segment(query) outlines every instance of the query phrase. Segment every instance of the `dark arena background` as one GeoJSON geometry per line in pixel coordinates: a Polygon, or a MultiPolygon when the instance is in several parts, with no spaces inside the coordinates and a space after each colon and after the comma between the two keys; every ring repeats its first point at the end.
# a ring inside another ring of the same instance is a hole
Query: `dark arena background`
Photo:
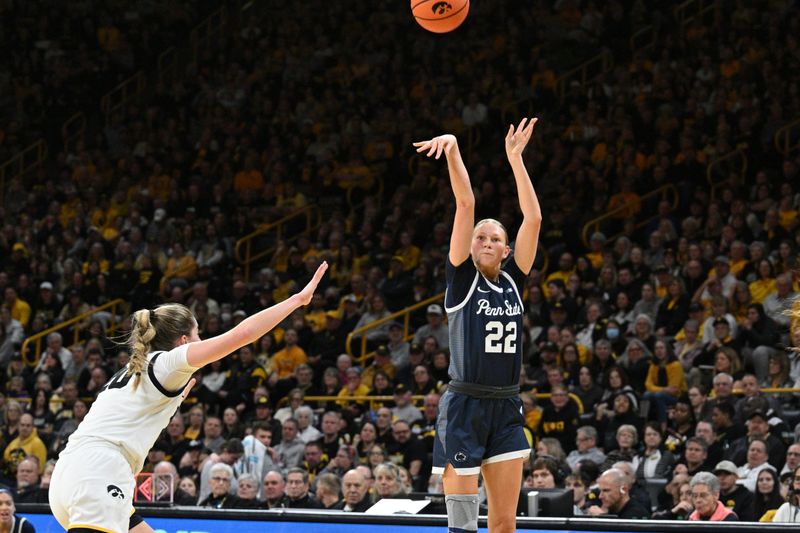
{"type": "MultiPolygon", "coordinates": [[[[60,453],[109,379],[128,364],[132,311],[168,303],[186,304],[197,319],[201,339],[213,337],[303,289],[324,259],[330,266],[313,298],[261,339],[196,372],[196,384],[149,453],[136,487],[135,508],[158,532],[339,531],[445,531],[447,522],[441,475],[430,474],[439,400],[451,378],[444,274],[455,208],[446,161],[418,154],[412,144],[449,132],[455,135],[474,190],[476,219],[496,218],[515,235],[522,218],[503,142],[510,125],[534,116],[539,120],[523,156],[543,214],[536,261],[520,292],[525,306],[520,394],[531,459],[525,463],[518,507],[518,530],[664,533],[723,526],[685,522],[725,519],[732,531],[785,530],[800,519],[800,113],[800,9],[791,0],[475,0],[464,23],[450,33],[434,34],[416,24],[408,1],[295,1],[0,0],[0,483],[15,500],[16,514],[0,512],[0,530],[62,531],[47,506],[50,477],[60,453]]],[[[488,510],[481,487],[481,531],[488,510]]]]}

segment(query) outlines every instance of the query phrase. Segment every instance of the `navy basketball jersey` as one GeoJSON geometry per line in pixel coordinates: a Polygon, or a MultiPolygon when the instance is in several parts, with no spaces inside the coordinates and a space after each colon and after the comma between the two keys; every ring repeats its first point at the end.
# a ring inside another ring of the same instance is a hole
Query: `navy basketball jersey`
{"type": "Polygon", "coordinates": [[[520,270],[512,256],[502,268],[497,282],[490,281],[477,270],[472,260],[469,256],[459,267],[453,266],[448,258],[446,262],[446,281],[445,306],[448,316],[450,351],[451,355],[449,374],[453,380],[492,386],[518,385],[522,360],[523,306],[520,290],[526,277],[520,270]]]}

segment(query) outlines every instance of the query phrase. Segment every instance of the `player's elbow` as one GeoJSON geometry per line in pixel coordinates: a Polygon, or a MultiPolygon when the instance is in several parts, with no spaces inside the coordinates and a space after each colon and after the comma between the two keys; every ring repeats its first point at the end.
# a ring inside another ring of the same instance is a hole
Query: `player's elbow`
{"type": "Polygon", "coordinates": [[[456,205],[457,209],[474,209],[475,205],[475,198],[471,191],[469,194],[458,197],[456,201],[456,205]]]}

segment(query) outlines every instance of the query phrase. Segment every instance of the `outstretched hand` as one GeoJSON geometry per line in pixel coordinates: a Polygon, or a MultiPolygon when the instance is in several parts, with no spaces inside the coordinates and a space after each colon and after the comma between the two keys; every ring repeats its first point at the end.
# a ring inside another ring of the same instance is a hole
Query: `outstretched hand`
{"type": "Polygon", "coordinates": [[[307,305],[309,304],[318,285],[321,279],[328,267],[328,263],[324,260],[320,265],[312,278],[309,282],[298,294],[300,300],[302,305],[307,305]]]}
{"type": "Polygon", "coordinates": [[[418,154],[427,150],[427,157],[435,156],[435,159],[439,159],[443,151],[447,157],[453,148],[457,146],[457,141],[454,135],[450,134],[447,134],[438,136],[426,141],[416,142],[412,143],[417,149],[418,154]]]}
{"type": "Polygon", "coordinates": [[[505,138],[505,142],[506,152],[509,157],[513,155],[521,155],[531,137],[534,128],[539,118],[533,118],[526,124],[527,118],[523,118],[516,129],[512,123],[505,138]]]}

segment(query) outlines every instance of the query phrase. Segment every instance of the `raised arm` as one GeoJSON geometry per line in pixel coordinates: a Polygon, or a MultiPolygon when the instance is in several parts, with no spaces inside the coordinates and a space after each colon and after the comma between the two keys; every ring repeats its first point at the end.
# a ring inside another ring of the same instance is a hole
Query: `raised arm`
{"type": "Polygon", "coordinates": [[[517,188],[520,207],[523,215],[523,219],[517,234],[515,243],[514,256],[517,265],[523,273],[528,274],[532,267],[537,252],[539,235],[542,219],[541,209],[529,175],[523,161],[522,154],[531,136],[538,118],[531,119],[525,126],[528,119],[523,118],[515,130],[513,123],[509,128],[505,141],[506,153],[513,172],[517,188]]]}
{"type": "Polygon", "coordinates": [[[187,360],[190,365],[198,368],[220,359],[246,345],[254,342],[273,328],[297,308],[306,305],[310,302],[316,288],[328,267],[327,262],[323,262],[318,268],[311,281],[299,292],[282,301],[247,318],[231,330],[219,336],[190,344],[187,353],[187,360]]]}
{"type": "Polygon", "coordinates": [[[443,151],[446,156],[451,185],[456,201],[456,209],[450,243],[449,256],[450,262],[454,265],[459,265],[469,257],[474,223],[474,212],[475,200],[468,174],[461,157],[456,138],[450,134],[445,134],[426,141],[412,143],[420,153],[428,150],[426,156],[439,159],[443,151]]]}

